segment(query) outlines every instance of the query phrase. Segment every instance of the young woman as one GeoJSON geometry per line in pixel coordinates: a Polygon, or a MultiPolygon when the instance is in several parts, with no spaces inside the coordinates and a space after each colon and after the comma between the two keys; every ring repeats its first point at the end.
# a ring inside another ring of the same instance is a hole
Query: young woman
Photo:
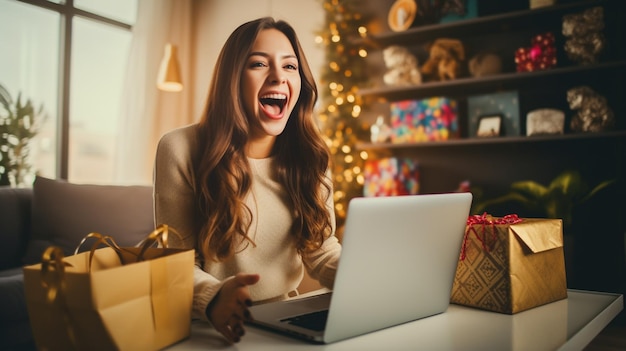
{"type": "Polygon", "coordinates": [[[174,242],[174,246],[196,249],[196,257],[193,317],[207,320],[231,342],[237,342],[244,333],[243,322],[251,317],[248,305],[286,298],[296,290],[303,277],[304,269],[324,286],[332,288],[341,248],[335,236],[335,219],[333,210],[332,185],[329,175],[329,152],[319,133],[312,113],[317,97],[317,90],[313,77],[294,30],[289,24],[268,17],[242,24],[228,38],[218,58],[209,91],[205,112],[199,123],[172,131],[162,137],[158,147],[155,165],[155,224],[167,224],[182,234],[183,240],[174,242]]]}

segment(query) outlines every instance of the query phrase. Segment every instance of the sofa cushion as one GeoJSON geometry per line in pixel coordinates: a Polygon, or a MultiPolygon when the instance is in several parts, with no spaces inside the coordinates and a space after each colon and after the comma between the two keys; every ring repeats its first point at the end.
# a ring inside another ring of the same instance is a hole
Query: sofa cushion
{"type": "Polygon", "coordinates": [[[120,246],[134,246],[149,234],[154,228],[152,190],[152,186],[134,186],[75,184],[64,181],[37,177],[33,185],[32,214],[32,236],[24,260],[26,264],[41,262],[41,255],[46,248],[52,245],[60,246],[67,255],[71,255],[84,237],[91,232],[96,232],[113,237],[120,246]]]}
{"type": "Polygon", "coordinates": [[[31,196],[32,190],[28,188],[12,188],[8,186],[0,186],[0,193],[0,230],[0,271],[15,267],[21,267],[21,258],[23,257],[29,237],[30,229],[31,196]]]}

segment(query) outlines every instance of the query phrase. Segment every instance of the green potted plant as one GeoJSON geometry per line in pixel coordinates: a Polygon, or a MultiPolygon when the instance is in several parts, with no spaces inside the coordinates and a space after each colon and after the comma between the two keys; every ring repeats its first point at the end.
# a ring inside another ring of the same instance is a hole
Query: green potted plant
{"type": "Polygon", "coordinates": [[[566,229],[571,226],[575,207],[586,202],[600,191],[615,183],[615,180],[610,180],[604,181],[591,188],[583,179],[579,172],[574,170],[566,170],[555,178],[546,186],[534,181],[521,181],[512,183],[509,193],[499,197],[481,202],[476,205],[473,211],[477,213],[482,213],[487,210],[506,203],[515,203],[520,205],[530,213],[538,214],[547,218],[561,218],[566,229]]]}
{"type": "Polygon", "coordinates": [[[18,94],[17,99],[13,100],[6,88],[0,83],[0,185],[23,186],[32,169],[29,158],[30,150],[30,142],[34,136],[38,133],[40,125],[46,118],[43,111],[43,105],[36,109],[29,98],[23,103],[21,94],[18,94]]]}
{"type": "Polygon", "coordinates": [[[585,231],[580,229],[580,218],[574,223],[574,216],[585,212],[581,210],[587,202],[603,190],[615,184],[618,180],[609,180],[603,181],[593,187],[589,186],[583,179],[579,172],[574,170],[567,170],[557,176],[546,186],[534,181],[520,181],[511,184],[509,193],[499,197],[483,201],[478,201],[473,209],[473,213],[481,214],[485,212],[493,214],[498,211],[507,213],[497,213],[498,216],[510,213],[525,214],[521,216],[563,219],[563,228],[564,252],[565,256],[568,282],[574,286],[585,280],[585,274],[576,270],[578,266],[584,267],[589,255],[584,249],[575,249],[579,246],[584,247],[587,238],[581,236],[585,231]]]}

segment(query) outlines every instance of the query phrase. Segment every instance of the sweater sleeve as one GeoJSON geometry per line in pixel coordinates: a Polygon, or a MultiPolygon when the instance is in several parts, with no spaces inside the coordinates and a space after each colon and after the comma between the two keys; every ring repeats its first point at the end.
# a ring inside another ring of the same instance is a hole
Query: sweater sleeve
{"type": "Polygon", "coordinates": [[[330,170],[327,173],[327,182],[331,184],[330,193],[327,199],[326,205],[330,214],[332,228],[331,235],[325,240],[320,248],[314,251],[303,254],[303,261],[308,273],[313,279],[317,279],[322,286],[332,289],[339,260],[341,253],[341,245],[335,235],[336,229],[336,224],[334,208],[334,202],[332,194],[332,180],[330,170]]]}
{"type": "MultiPolygon", "coordinates": [[[[192,161],[196,143],[195,127],[194,125],[175,130],[164,135],[159,142],[156,153],[154,169],[154,201],[155,225],[166,224],[180,234],[180,238],[175,235],[170,236],[170,246],[176,248],[195,249],[197,235],[201,227],[200,216],[196,205],[195,194],[195,182],[192,161]]],[[[202,262],[196,249],[196,261],[194,269],[194,289],[192,318],[197,319],[208,320],[205,311],[207,306],[222,286],[223,282],[206,272],[202,268],[202,262]]]]}

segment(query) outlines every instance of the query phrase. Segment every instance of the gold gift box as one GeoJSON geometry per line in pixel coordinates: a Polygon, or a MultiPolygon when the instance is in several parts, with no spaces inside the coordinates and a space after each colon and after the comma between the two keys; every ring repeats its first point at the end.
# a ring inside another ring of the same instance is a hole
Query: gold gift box
{"type": "Polygon", "coordinates": [[[563,244],[562,219],[533,219],[529,218],[519,219],[517,223],[493,224],[502,223],[501,218],[491,217],[488,223],[468,224],[461,254],[459,259],[451,296],[452,303],[508,314],[512,314],[555,301],[567,298],[567,290],[563,244]]]}

